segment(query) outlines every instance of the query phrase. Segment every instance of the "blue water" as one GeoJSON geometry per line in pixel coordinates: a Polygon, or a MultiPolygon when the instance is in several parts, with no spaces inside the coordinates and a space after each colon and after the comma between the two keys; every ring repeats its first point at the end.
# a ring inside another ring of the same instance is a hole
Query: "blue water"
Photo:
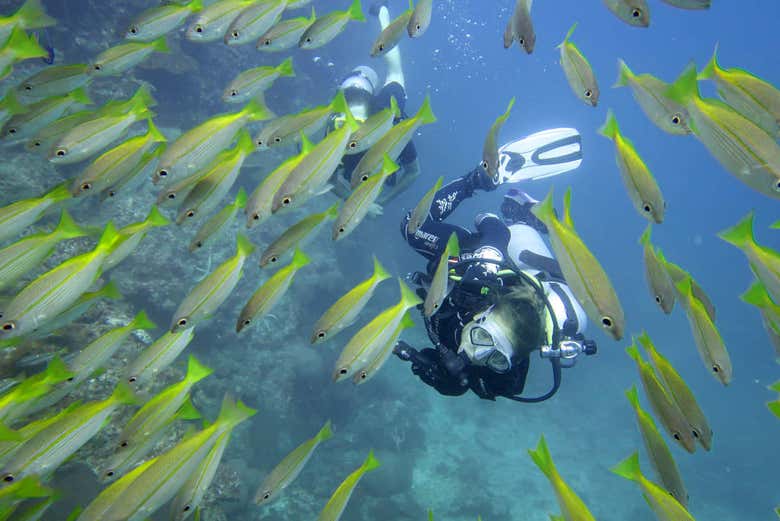
{"type": "MultiPolygon", "coordinates": [[[[326,229],[305,249],[313,258],[271,317],[239,337],[233,331],[236,313],[268,274],[251,263],[240,286],[212,320],[200,327],[189,350],[217,371],[194,392],[194,402],[213,417],[222,393],[230,391],[261,412],[235,432],[215,487],[237,479],[236,493],[211,497],[203,519],[313,520],[332,492],[373,447],[383,467],[363,477],[342,520],[421,521],[432,508],[437,520],[540,521],[559,511],[552,489],[525,452],[544,434],[560,473],[600,520],[654,520],[635,485],[609,472],[609,468],[635,450],[641,450],[643,471],[652,476],[624,390],[640,381],[624,349],[631,340],[615,342],[593,327],[587,333],[599,343],[599,353],[565,372],[562,390],[550,401],[534,405],[479,400],[476,396],[442,397],[417,379],[406,364],[393,358],[368,385],[332,384],[330,376],[337,354],[359,324],[321,346],[309,347],[310,325],[337,297],[369,274],[373,252],[397,277],[424,267],[423,259],[406,246],[397,228],[401,218],[441,174],[447,179],[462,175],[479,163],[485,132],[513,95],[518,101],[501,134],[502,142],[550,127],[577,127],[583,136],[584,162],[576,172],[521,186],[540,200],[554,187],[558,203],[569,185],[573,190],[573,216],[578,230],[610,276],[625,309],[628,336],[646,330],[695,391],[715,433],[712,451],[689,455],[675,445],[672,449],[688,490],[690,511],[698,520],[769,520],[780,500],[777,484],[779,423],[764,406],[774,396],[766,389],[780,374],[757,311],[737,298],[753,280],[743,255],[715,235],[755,209],[757,241],[780,250],[780,233],[767,227],[780,216],[775,202],[743,185],[721,167],[695,138],[666,135],[645,117],[627,88],[611,89],[617,75],[617,58],[623,58],[636,73],[649,72],[670,82],[691,59],[703,67],[718,42],[721,65],[747,69],[780,86],[776,34],[780,5],[775,1],[730,2],[715,0],[711,11],[684,11],[653,1],[651,28],[635,29],[616,19],[599,1],[537,1],[533,8],[537,39],[534,55],[502,48],[501,36],[514,1],[466,2],[435,0],[433,23],[423,38],[400,42],[411,114],[429,93],[437,123],[422,128],[415,139],[423,176],[404,194],[385,206],[383,216],[365,222],[347,239],[334,245],[326,229]],[[668,205],[665,222],[653,228],[653,238],[669,259],[687,269],[708,292],[718,310],[718,324],[734,364],[734,381],[726,388],[712,378],[700,360],[686,318],[678,306],[670,317],[658,310],[646,287],[638,238],[647,224],[632,207],[615,166],[612,143],[595,132],[604,121],[609,107],[656,176],[668,205]],[[320,447],[304,471],[279,500],[264,508],[250,504],[256,486],[281,458],[331,418],[337,435],[320,447]],[[580,22],[573,39],[594,67],[602,91],[598,108],[590,108],[574,97],[558,63],[557,45],[575,20],[580,22]]],[[[231,109],[220,101],[221,90],[236,73],[252,66],[279,63],[286,54],[258,54],[252,46],[230,50],[220,43],[181,43],[181,48],[198,66],[179,73],[138,67],[122,78],[96,81],[92,91],[100,101],[125,96],[135,88],[134,78],[151,82],[158,102],[156,122],[165,130],[185,130],[213,115],[231,109]]],[[[185,252],[194,227],[153,231],[139,250],[112,274],[128,298],[122,306],[108,305],[89,316],[99,330],[115,312],[130,316],[144,307],[164,327],[178,304],[205,272],[232,254],[235,232],[244,230],[242,218],[225,238],[195,257],[185,252]]],[[[366,24],[350,23],[344,34],[321,50],[292,52],[297,78],[279,80],[266,97],[279,115],[330,100],[341,78],[358,64],[370,64],[384,75],[384,61],[367,56],[379,24],[369,15],[366,24]]],[[[118,40],[132,15],[155,3],[143,1],[99,3],[60,0],[43,2],[60,24],[48,31],[60,64],[85,61],[118,40]]],[[[79,172],[79,167],[55,168],[17,148],[2,148],[2,205],[40,192],[79,172]]],[[[150,182],[110,207],[88,199],[72,209],[78,220],[99,226],[112,218],[124,224],[142,219],[156,196],[150,182]]],[[[64,519],[72,506],[88,502],[100,489],[89,473],[70,465],[56,476],[66,489],[69,476],[80,482],[45,519],[64,519]]],[[[308,211],[325,209],[333,200],[326,195],[302,210],[248,233],[261,248],[308,211]]],[[[451,221],[469,227],[478,211],[497,211],[505,188],[479,194],[458,209],[451,221]]],[[[265,174],[294,149],[254,157],[259,164],[243,171],[238,184],[251,191],[265,174]]],[[[388,281],[363,314],[365,320],[397,299],[397,287],[388,281]]],[[[526,392],[544,392],[551,382],[547,364],[533,364],[526,392]]],[[[99,461],[107,435],[86,446],[74,461],[99,461]]],[[[418,326],[403,337],[422,349],[428,341],[419,316],[418,326]]],[[[347,5],[347,1],[314,0],[318,14],[347,5]]],[[[0,91],[43,65],[28,64],[0,86],[0,91]]],[[[183,375],[184,356],[176,363],[170,382],[183,375]]],[[[0,13],[11,12],[19,2],[0,1],[0,13]]],[[[406,6],[404,0],[389,0],[394,15],[406,6]]],[[[111,361],[115,374],[128,359],[120,356],[111,361]]],[[[167,519],[165,509],[154,519],[167,519]]]]}

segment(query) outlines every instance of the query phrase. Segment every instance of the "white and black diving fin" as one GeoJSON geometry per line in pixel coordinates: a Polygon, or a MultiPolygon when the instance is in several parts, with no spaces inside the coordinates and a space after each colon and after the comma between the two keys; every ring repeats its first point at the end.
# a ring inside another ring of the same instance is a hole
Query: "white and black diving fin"
{"type": "Polygon", "coordinates": [[[554,176],[577,169],[582,162],[582,155],[581,134],[574,128],[557,128],[538,132],[521,139],[507,143],[499,148],[499,167],[498,171],[500,183],[515,183],[523,181],[541,179],[554,176]]]}

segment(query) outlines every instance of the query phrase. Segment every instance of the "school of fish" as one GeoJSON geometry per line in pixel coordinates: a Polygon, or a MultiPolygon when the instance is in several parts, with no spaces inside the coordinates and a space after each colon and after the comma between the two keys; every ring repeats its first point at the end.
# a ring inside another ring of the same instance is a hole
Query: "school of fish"
{"type": "MultiPolygon", "coordinates": [[[[328,182],[344,156],[365,151],[351,179],[352,194],[346,200],[296,222],[260,252],[262,267],[280,266],[256,290],[236,318],[237,333],[268,317],[294,282],[297,271],[318,260],[302,251],[307,241],[331,221],[333,241],[344,239],[369,215],[402,150],[422,126],[436,122],[428,96],[414,116],[401,120],[397,102],[363,122],[355,120],[341,91],[328,104],[277,117],[265,104],[262,94],[276,82],[295,81],[293,59],[243,71],[226,83],[220,99],[239,108],[208,118],[171,141],[156,127],[152,89],[142,85],[131,97],[95,106],[88,89],[94,78],[121,75],[157,53],[165,53],[180,31],[190,42],[222,42],[229,46],[254,44],[262,52],[323,48],[355,22],[365,21],[361,0],[354,0],[343,10],[284,18],[288,11],[307,7],[310,0],[226,0],[167,3],[137,14],[123,35],[124,41],[99,53],[90,63],[48,66],[14,86],[1,83],[19,62],[47,56],[33,31],[57,24],[37,0],[28,0],[14,13],[0,13],[0,86],[7,87],[0,103],[0,136],[15,140],[57,165],[84,164],[79,176],[38,196],[0,207],[0,291],[10,296],[0,310],[0,348],[10,348],[68,326],[100,298],[120,298],[112,283],[95,287],[104,274],[119,267],[151,230],[207,217],[187,243],[193,253],[225,233],[243,210],[247,230],[328,192],[328,182]],[[131,190],[135,182],[153,182],[161,191],[146,220],[118,229],[110,221],[98,230],[77,224],[65,209],[87,196],[116,197],[131,190]],[[231,203],[225,201],[249,156],[287,143],[300,143],[300,150],[266,175],[249,195],[241,188],[231,203]],[[39,269],[64,241],[87,236],[95,246],[42,273],[39,269]],[[46,215],[60,214],[57,226],[19,237],[46,215]],[[329,120],[343,114],[344,124],[319,139],[329,120]],[[129,128],[144,124],[147,132],[126,139],[129,128]],[[247,125],[264,123],[253,138],[247,125]]],[[[158,329],[144,311],[89,343],[67,361],[55,356],[44,371],[21,378],[0,395],[0,519],[39,519],[59,498],[47,484],[53,472],[93,438],[119,408],[138,409],[118,434],[114,455],[101,474],[106,488],[91,502],[69,515],[72,520],[145,520],[169,503],[173,520],[196,515],[235,428],[258,412],[227,394],[217,417],[153,458],[148,455],[174,422],[203,419],[191,400],[192,388],[213,372],[190,354],[185,377],[144,401],[137,390],[180,357],[200,326],[231,296],[258,247],[244,234],[236,235],[236,251],[193,286],[156,339],[123,369],[123,379],[105,399],[57,408],[70,392],[105,366],[132,332],[158,329]]],[[[721,68],[716,51],[702,71],[690,64],[672,84],[647,73],[637,75],[619,58],[617,87],[626,86],[650,121],[669,134],[694,136],[731,174],[764,196],[780,199],[780,90],[746,70],[721,68]],[[700,81],[714,81],[721,100],[701,97],[700,81]]],[[[626,350],[635,363],[652,414],[641,407],[637,386],[625,391],[657,481],[643,475],[635,452],[611,470],[635,483],[660,521],[690,519],[687,488],[663,434],[690,453],[714,450],[713,433],[693,391],[643,331],[626,350]]],[[[707,372],[726,387],[734,371],[710,298],[689,273],[669,260],[651,240],[651,226],[663,224],[666,201],[638,146],[623,134],[611,109],[599,132],[614,143],[617,169],[636,212],[650,222],[640,241],[649,295],[666,315],[678,302],[690,323],[694,342],[707,372]]],[[[347,342],[333,368],[332,379],[365,383],[382,367],[403,331],[415,325],[408,311],[419,306],[428,317],[436,313],[451,287],[449,264],[459,257],[459,245],[454,233],[439,260],[431,287],[424,302],[398,277],[400,298],[362,326],[347,342]]],[[[573,224],[569,189],[561,219],[554,210],[552,192],[532,210],[548,228],[550,241],[566,280],[592,321],[618,342],[628,335],[623,308],[606,272],[573,224]]],[[[744,253],[756,280],[741,298],[758,309],[776,354],[780,358],[780,253],[756,242],[752,213],[718,236],[744,253]]],[[[374,257],[372,275],[342,295],[311,327],[312,345],[332,338],[357,321],[379,285],[394,276],[374,257]]],[[[318,446],[335,435],[328,420],[319,432],[289,453],[259,484],[253,500],[260,507],[275,500],[297,479],[318,446]]],[[[590,107],[598,107],[600,92],[595,71],[573,40],[576,21],[558,47],[561,67],[575,96],[590,107]]],[[[417,0],[382,30],[366,54],[384,56],[405,37],[422,37],[432,21],[436,1],[417,0]]],[[[549,480],[562,514],[551,519],[589,520],[595,517],[557,470],[543,435],[529,456],[549,480]]],[[[531,55],[537,39],[531,14],[533,0],[516,0],[502,39],[506,49],[515,43],[531,55]]],[[[321,521],[338,521],[361,477],[381,465],[371,451],[361,465],[344,479],[321,510],[321,521]]],[[[629,25],[645,29],[652,21],[646,0],[603,0],[609,11],[629,25]]],[[[515,104],[513,97],[485,136],[481,166],[490,177],[497,178],[499,133],[515,104]]],[[[413,209],[409,225],[416,232],[428,216],[441,177],[413,209]]],[[[710,0],[663,0],[681,9],[709,9],[710,0]]],[[[780,381],[770,388],[779,393],[768,409],[780,419],[780,381]]]]}

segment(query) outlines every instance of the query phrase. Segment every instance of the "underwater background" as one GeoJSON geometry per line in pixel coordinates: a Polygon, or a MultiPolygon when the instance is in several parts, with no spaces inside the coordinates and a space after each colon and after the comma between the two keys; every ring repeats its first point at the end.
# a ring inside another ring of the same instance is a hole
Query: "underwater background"
{"type": "MultiPolygon", "coordinates": [[[[343,516],[344,520],[422,521],[430,508],[438,521],[486,520],[541,521],[559,510],[552,489],[526,453],[544,433],[560,473],[600,520],[652,520],[654,516],[634,485],[608,470],[636,449],[649,470],[625,389],[639,382],[635,366],[624,351],[631,338],[615,343],[592,324],[587,334],[598,342],[599,353],[564,371],[564,383],[554,399],[538,404],[480,400],[471,393],[456,398],[440,396],[411,373],[407,364],[393,357],[372,382],[360,386],[331,382],[331,369],[342,346],[362,322],[396,301],[395,284],[383,283],[355,326],[323,344],[310,346],[311,325],[334,300],[370,274],[372,253],[397,277],[424,267],[424,259],[409,248],[399,232],[399,221],[442,174],[447,180],[464,174],[479,163],[485,132],[513,95],[518,101],[501,134],[502,143],[546,128],[575,127],[582,133],[584,161],[577,171],[520,186],[540,200],[554,186],[558,204],[567,186],[573,189],[572,213],[577,229],[609,275],[625,308],[628,336],[646,330],[694,390],[714,432],[713,450],[690,455],[669,443],[690,494],[689,511],[699,520],[769,520],[780,501],[780,425],[764,404],[777,397],[766,388],[780,373],[758,311],[738,299],[753,279],[742,253],[715,235],[755,209],[757,241],[780,249],[780,234],[768,226],[778,219],[777,203],[742,184],[724,170],[694,138],[665,134],[647,119],[626,88],[611,89],[620,57],[636,72],[648,72],[670,81],[692,60],[703,67],[718,43],[721,65],[747,69],[780,86],[777,31],[780,3],[772,0],[716,1],[709,11],[685,11],[652,1],[652,25],[640,30],[620,22],[598,1],[540,0],[532,6],[537,39],[534,55],[501,48],[501,36],[514,4],[512,0],[435,1],[432,25],[422,38],[400,42],[410,115],[429,93],[437,122],[421,129],[415,139],[423,173],[413,186],[337,244],[323,231],[304,248],[314,262],[299,272],[290,290],[268,318],[237,336],[233,324],[243,304],[269,274],[250,259],[237,289],[211,320],[200,326],[185,353],[143,392],[150,395],[182,377],[190,353],[215,371],[193,389],[193,403],[213,419],[223,393],[230,392],[260,412],[236,430],[203,507],[202,520],[314,520],[336,486],[373,450],[383,466],[363,478],[343,516]],[[653,240],[671,260],[689,270],[718,307],[718,325],[734,362],[734,382],[723,388],[702,366],[684,312],[661,313],[645,286],[639,237],[647,224],[633,209],[615,166],[613,144],[596,133],[611,107],[655,175],[668,203],[665,222],[653,227],[653,240]],[[255,507],[251,497],[264,476],[291,450],[315,433],[330,418],[335,437],[321,445],[298,479],[270,506],[255,507]],[[558,62],[556,46],[574,21],[580,21],[574,39],[593,65],[602,90],[598,108],[588,108],[573,96],[558,62]]],[[[276,64],[291,54],[297,77],[280,79],[266,94],[266,102],[278,115],[329,102],[341,81],[355,65],[370,64],[384,77],[385,60],[369,58],[370,45],[380,30],[376,17],[367,14],[367,23],[350,22],[343,35],[319,50],[265,54],[253,48],[187,42],[178,31],[170,39],[172,54],[156,56],[122,76],[96,79],[89,89],[96,102],[128,98],[143,81],[151,85],[157,103],[155,122],[169,139],[214,115],[234,109],[220,100],[229,78],[250,67],[276,64]]],[[[124,299],[102,302],[67,330],[38,343],[39,352],[74,351],[144,308],[162,328],[127,341],[103,374],[89,379],[62,403],[107,398],[127,363],[163,331],[178,303],[203,276],[234,253],[235,233],[245,229],[242,215],[230,231],[202,252],[186,251],[196,225],[154,228],[128,260],[105,276],[117,282],[124,299]]],[[[84,63],[121,39],[131,19],[155,1],[44,0],[45,8],[59,23],[45,31],[59,63],[84,63]]],[[[121,413],[54,476],[53,484],[64,496],[43,518],[63,521],[74,507],[87,504],[103,487],[96,477],[129,410],[121,413]]],[[[0,206],[39,195],[78,173],[83,165],[57,167],[21,146],[0,146],[0,206]]],[[[157,195],[150,181],[106,203],[92,196],[68,207],[77,222],[101,227],[110,219],[121,226],[144,219],[157,195]]],[[[252,154],[225,203],[232,201],[239,186],[251,191],[269,171],[298,149],[288,147],[252,154]]],[[[261,248],[306,214],[325,209],[335,200],[328,194],[246,233],[261,248]]],[[[449,220],[470,227],[479,211],[497,212],[506,186],[464,202],[449,220]]],[[[551,382],[547,364],[533,360],[525,392],[531,396],[546,391],[551,382]]],[[[0,82],[0,93],[45,65],[35,59],[18,65],[13,75],[0,82]]],[[[90,240],[79,239],[59,248],[47,268],[89,248],[90,240]]],[[[414,314],[416,326],[402,335],[415,348],[430,345],[419,315],[414,314]]],[[[347,1],[313,0],[317,13],[346,8],[347,1]]],[[[168,448],[187,428],[180,424],[157,450],[168,448]]],[[[388,0],[392,17],[407,7],[404,0],[388,0]]],[[[0,0],[0,13],[12,13],[21,2],[0,0]]],[[[3,362],[4,378],[18,371],[13,361],[3,362]]],[[[167,508],[151,519],[167,519],[167,508]]]]}

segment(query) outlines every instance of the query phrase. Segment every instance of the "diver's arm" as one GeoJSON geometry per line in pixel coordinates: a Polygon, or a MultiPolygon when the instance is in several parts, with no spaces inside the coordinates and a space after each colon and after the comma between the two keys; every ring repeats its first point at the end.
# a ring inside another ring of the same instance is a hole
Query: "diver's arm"
{"type": "MultiPolygon", "coordinates": [[[[387,66],[387,73],[385,85],[394,82],[405,88],[405,80],[402,67],[401,56],[399,46],[397,45],[385,54],[385,58],[387,66]]],[[[381,29],[383,30],[390,24],[390,15],[386,6],[381,6],[378,16],[381,29]]]]}
{"type": "Polygon", "coordinates": [[[412,372],[416,375],[426,384],[437,390],[440,394],[448,396],[460,396],[469,390],[469,383],[451,374],[445,367],[440,353],[436,349],[428,348],[418,351],[405,342],[401,340],[396,345],[393,351],[401,360],[412,362],[412,372]]]}

